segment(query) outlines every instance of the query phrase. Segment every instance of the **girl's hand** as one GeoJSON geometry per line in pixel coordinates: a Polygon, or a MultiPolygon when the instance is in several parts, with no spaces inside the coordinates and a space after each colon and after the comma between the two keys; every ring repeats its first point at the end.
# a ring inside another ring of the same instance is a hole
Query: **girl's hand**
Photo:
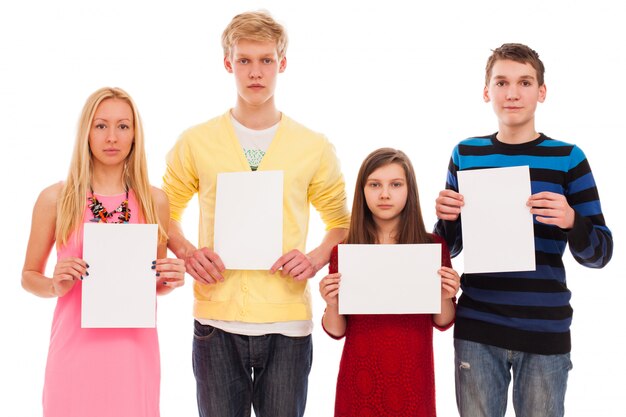
{"type": "Polygon", "coordinates": [[[338,297],[339,285],[341,274],[339,273],[333,273],[335,274],[330,274],[325,277],[320,281],[319,286],[320,294],[327,304],[327,306],[331,306],[334,307],[338,306],[338,297]]]}
{"type": "Polygon", "coordinates": [[[155,270],[157,279],[157,285],[161,286],[165,286],[172,289],[184,285],[185,271],[186,271],[184,259],[170,258],[161,258],[153,262],[152,269],[155,270]]]}
{"type": "Polygon", "coordinates": [[[53,289],[54,293],[57,297],[61,297],[67,294],[75,284],[76,280],[80,279],[82,280],[84,276],[88,275],[87,268],[88,267],[85,261],[79,258],[71,257],[59,260],[55,266],[52,281],[53,289]]]}
{"type": "Polygon", "coordinates": [[[454,269],[447,267],[443,267],[437,272],[441,275],[442,289],[441,295],[443,300],[448,299],[455,297],[460,287],[460,278],[458,274],[454,269]]]}

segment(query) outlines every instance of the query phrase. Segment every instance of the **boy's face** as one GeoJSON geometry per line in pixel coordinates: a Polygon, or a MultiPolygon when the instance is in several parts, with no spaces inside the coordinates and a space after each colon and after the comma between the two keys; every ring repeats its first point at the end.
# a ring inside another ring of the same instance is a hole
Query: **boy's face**
{"type": "Polygon", "coordinates": [[[498,60],[493,64],[489,85],[485,86],[483,95],[485,102],[491,102],[501,126],[516,128],[531,127],[534,131],[534,114],[538,103],[545,101],[546,91],[545,82],[543,86],[538,85],[536,70],[528,63],[521,63],[510,60],[498,60]]]}
{"type": "Polygon", "coordinates": [[[249,105],[260,106],[273,100],[276,83],[276,75],[284,71],[286,67],[286,57],[279,60],[275,42],[269,41],[257,41],[245,39],[241,39],[232,47],[231,56],[224,57],[224,64],[227,71],[234,74],[239,98],[249,105]]]}

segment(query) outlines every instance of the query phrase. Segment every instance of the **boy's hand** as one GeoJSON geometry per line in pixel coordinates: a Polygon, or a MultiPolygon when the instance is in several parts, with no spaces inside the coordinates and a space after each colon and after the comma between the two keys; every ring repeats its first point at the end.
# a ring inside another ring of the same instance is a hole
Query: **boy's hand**
{"type": "Polygon", "coordinates": [[[436,201],[436,217],[442,220],[455,221],[457,220],[461,211],[461,207],[464,205],[463,196],[455,191],[446,189],[441,191],[436,201]]]}
{"type": "Polygon", "coordinates": [[[541,192],[536,194],[531,195],[527,202],[531,213],[536,216],[536,220],[541,223],[555,225],[563,229],[570,229],[574,226],[575,212],[569,205],[564,195],[551,192],[541,192]]]}
{"type": "Polygon", "coordinates": [[[334,307],[338,306],[338,297],[339,285],[341,274],[339,273],[335,273],[328,275],[321,280],[319,284],[319,290],[322,297],[326,303],[330,307],[334,307]]]}
{"type": "Polygon", "coordinates": [[[297,249],[293,249],[279,258],[270,269],[270,273],[273,274],[282,268],[282,276],[290,276],[296,280],[304,280],[313,277],[317,271],[310,257],[304,254],[297,249]]]}
{"type": "Polygon", "coordinates": [[[218,254],[205,247],[200,249],[196,249],[185,257],[185,263],[186,271],[197,281],[204,284],[214,284],[224,280],[224,277],[220,273],[225,271],[225,267],[221,259],[218,254]]]}

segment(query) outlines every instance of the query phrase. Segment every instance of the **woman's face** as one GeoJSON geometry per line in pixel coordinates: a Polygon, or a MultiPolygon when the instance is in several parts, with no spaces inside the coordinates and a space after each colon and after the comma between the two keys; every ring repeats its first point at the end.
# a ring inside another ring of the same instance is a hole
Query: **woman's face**
{"type": "Polygon", "coordinates": [[[97,108],[90,128],[89,137],[89,144],[93,159],[94,165],[114,166],[123,164],[130,152],[134,141],[134,120],[131,106],[124,100],[112,98],[101,102],[97,108]]]}

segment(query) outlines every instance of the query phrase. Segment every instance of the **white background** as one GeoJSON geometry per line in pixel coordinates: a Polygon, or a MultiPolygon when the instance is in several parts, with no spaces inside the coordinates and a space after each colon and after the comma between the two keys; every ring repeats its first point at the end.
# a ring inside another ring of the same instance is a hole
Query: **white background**
{"type": "MultiPolygon", "coordinates": [[[[151,182],[160,186],[165,154],[183,129],[224,112],[235,100],[234,82],[222,67],[221,31],[237,12],[265,7],[289,29],[288,70],[279,78],[277,106],[295,119],[327,135],[337,147],[351,198],[356,171],[365,155],[379,146],[394,146],[407,152],[416,167],[426,224],[434,224],[434,199],[444,183],[451,147],[467,136],[493,133],[498,127],[490,106],[482,101],[484,66],[491,49],[505,42],[524,42],[538,50],[546,66],[547,101],[538,107],[537,128],[551,136],[580,145],[590,160],[601,195],[605,216],[618,242],[612,263],[599,272],[577,265],[567,253],[568,283],[573,292],[573,369],[569,379],[566,407],[568,416],[623,416],[623,377],[626,372],[622,300],[624,277],[624,251],[620,244],[624,232],[622,170],[615,147],[624,143],[625,53],[624,13],[619,1],[455,1],[422,3],[390,0],[384,2],[198,1],[40,1],[1,2],[0,11],[0,117],[3,238],[2,242],[3,290],[0,294],[0,416],[38,416],[54,300],[38,299],[19,287],[32,207],[40,189],[66,177],[79,113],[87,96],[102,85],[121,86],[136,99],[145,124],[151,182]]],[[[162,416],[195,416],[195,390],[191,367],[192,318],[191,279],[185,287],[159,300],[159,325],[162,359],[162,416]]],[[[306,416],[332,416],[334,387],[342,345],[321,333],[319,323],[323,306],[316,287],[322,272],[311,281],[314,298],[315,349],[306,416]]],[[[435,337],[437,393],[439,416],[455,416],[451,331],[435,337]]],[[[197,210],[194,203],[183,220],[186,233],[193,239],[197,234],[197,210]]],[[[313,214],[308,249],[320,241],[323,227],[313,214]]],[[[462,259],[453,261],[460,270],[462,259]]],[[[54,253],[47,268],[54,266],[54,253]]]]}

